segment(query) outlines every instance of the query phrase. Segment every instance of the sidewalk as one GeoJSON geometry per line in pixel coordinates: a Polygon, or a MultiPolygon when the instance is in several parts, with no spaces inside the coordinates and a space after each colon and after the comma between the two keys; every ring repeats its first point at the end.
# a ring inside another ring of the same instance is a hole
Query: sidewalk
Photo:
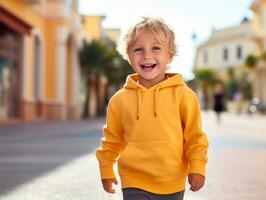
{"type": "Polygon", "coordinates": [[[237,115],[226,113],[222,115],[222,124],[217,124],[214,113],[210,112],[211,113],[203,113],[203,117],[204,127],[207,133],[210,142],[209,155],[209,160],[207,168],[207,177],[205,189],[195,194],[187,191],[187,200],[205,199],[222,200],[226,199],[231,200],[266,200],[266,175],[265,171],[266,167],[266,116],[257,116],[237,115]]]}
{"type": "MultiPolygon", "coordinates": [[[[105,120],[101,120],[88,122],[50,123],[48,129],[46,124],[40,124],[12,126],[1,130],[9,131],[8,134],[0,134],[0,187],[6,184],[10,184],[18,180],[19,184],[14,185],[13,187],[5,192],[0,192],[0,200],[15,200],[19,199],[28,200],[122,200],[121,192],[118,185],[116,195],[104,193],[101,186],[98,165],[94,154],[94,150],[98,145],[99,139],[101,136],[101,127],[105,120]],[[15,169],[20,171],[17,175],[15,169]],[[40,166],[43,170],[39,171],[40,166]],[[6,178],[4,182],[3,176],[6,178]]],[[[196,193],[192,193],[187,189],[185,200],[266,200],[266,116],[254,116],[238,115],[223,113],[221,125],[216,123],[214,112],[203,113],[203,121],[204,129],[208,136],[210,144],[209,155],[209,161],[207,167],[207,177],[204,189],[196,193]]]]}

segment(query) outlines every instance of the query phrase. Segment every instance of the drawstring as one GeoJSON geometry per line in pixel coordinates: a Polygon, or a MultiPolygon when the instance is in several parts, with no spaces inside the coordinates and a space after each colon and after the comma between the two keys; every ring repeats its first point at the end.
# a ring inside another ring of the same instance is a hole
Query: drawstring
{"type": "Polygon", "coordinates": [[[138,102],[138,108],[137,121],[139,119],[141,112],[141,91],[140,87],[137,87],[137,92],[138,100],[137,104],[138,102]]]}
{"type": "MultiPolygon", "coordinates": [[[[159,84],[155,89],[154,96],[154,117],[157,117],[158,115],[158,97],[160,86],[159,84]]],[[[139,87],[137,87],[137,97],[138,95],[137,101],[138,107],[137,120],[138,120],[141,114],[142,99],[141,92],[141,88],[139,87]]]]}
{"type": "Polygon", "coordinates": [[[174,88],[174,99],[176,103],[177,101],[177,97],[178,85],[174,88]]]}
{"type": "Polygon", "coordinates": [[[155,88],[154,103],[154,117],[157,117],[158,111],[158,107],[157,109],[158,105],[158,96],[159,92],[158,94],[160,87],[160,85],[159,85],[155,88]]]}

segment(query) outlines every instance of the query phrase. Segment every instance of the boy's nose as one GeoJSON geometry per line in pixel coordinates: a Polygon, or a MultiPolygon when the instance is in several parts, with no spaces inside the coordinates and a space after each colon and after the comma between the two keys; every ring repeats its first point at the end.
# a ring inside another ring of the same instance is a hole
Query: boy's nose
{"type": "Polygon", "coordinates": [[[144,53],[144,57],[145,59],[149,59],[152,58],[152,53],[149,51],[145,51],[144,53]]]}

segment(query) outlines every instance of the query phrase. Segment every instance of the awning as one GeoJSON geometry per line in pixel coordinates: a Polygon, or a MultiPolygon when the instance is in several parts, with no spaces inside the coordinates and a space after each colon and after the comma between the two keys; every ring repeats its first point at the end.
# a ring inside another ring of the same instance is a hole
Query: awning
{"type": "Polygon", "coordinates": [[[19,18],[15,16],[0,5],[0,23],[2,23],[4,24],[14,31],[19,33],[22,34],[29,34],[31,33],[31,29],[32,27],[19,18]]]}

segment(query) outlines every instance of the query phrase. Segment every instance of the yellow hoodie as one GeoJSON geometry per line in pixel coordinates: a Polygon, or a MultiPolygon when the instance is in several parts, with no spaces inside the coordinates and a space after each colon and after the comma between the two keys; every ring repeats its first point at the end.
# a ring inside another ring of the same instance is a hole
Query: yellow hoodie
{"type": "Polygon", "coordinates": [[[200,107],[195,93],[188,87],[184,83],[181,75],[167,73],[167,79],[148,89],[138,83],[138,74],[129,75],[123,88],[116,93],[111,99],[108,106],[107,116],[107,120],[103,130],[104,137],[101,140],[101,146],[97,149],[96,154],[100,167],[101,179],[111,179],[115,178],[113,167],[118,157],[118,170],[121,180],[122,188],[133,187],[142,189],[153,193],[162,194],[169,194],[184,190],[185,186],[186,177],[188,173],[198,173],[205,176],[205,167],[207,160],[207,154],[208,142],[205,134],[202,130],[201,124],[200,107]]]}

